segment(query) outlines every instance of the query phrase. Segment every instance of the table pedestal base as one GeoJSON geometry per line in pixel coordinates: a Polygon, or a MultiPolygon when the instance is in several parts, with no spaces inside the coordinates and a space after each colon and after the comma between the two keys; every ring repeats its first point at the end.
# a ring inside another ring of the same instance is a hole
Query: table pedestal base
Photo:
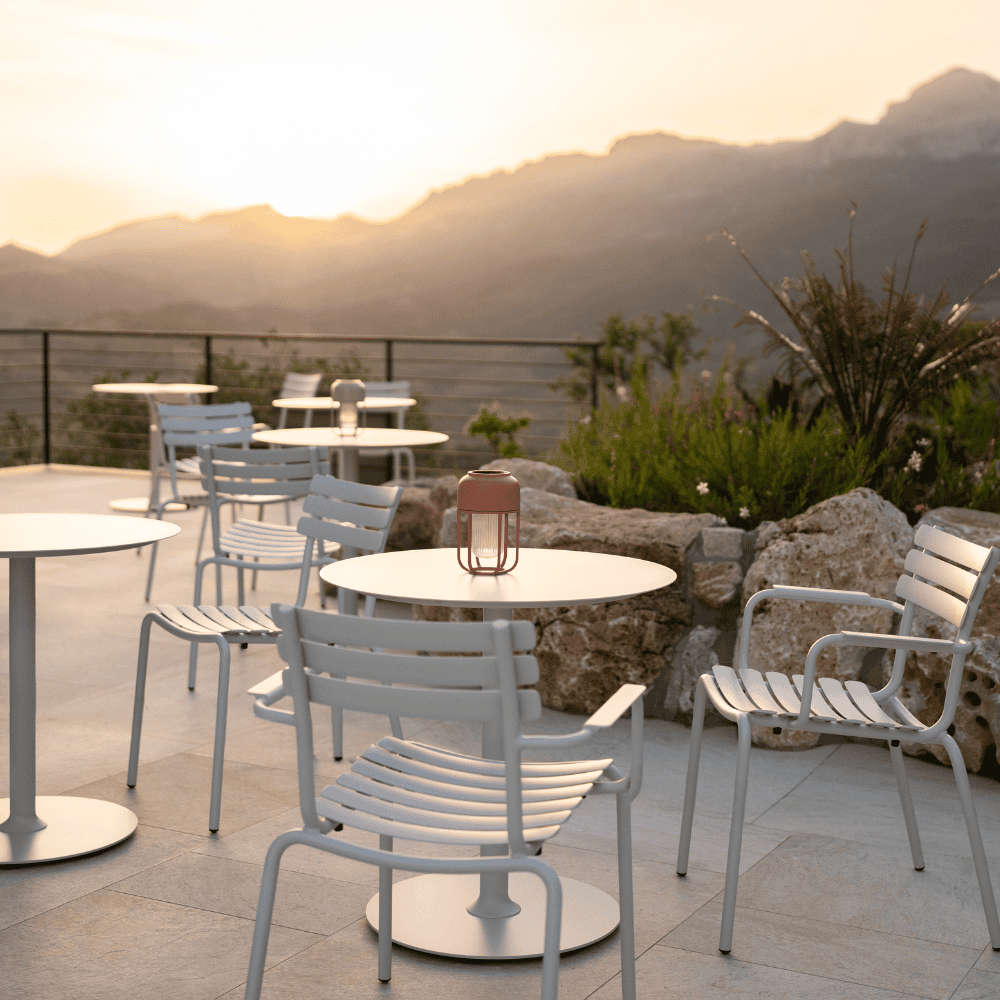
{"type": "MultiPolygon", "coordinates": [[[[466,908],[479,897],[480,879],[479,875],[423,875],[393,885],[393,942],[417,950],[450,957],[487,960],[533,958],[542,956],[544,937],[545,889],[540,879],[530,873],[511,873],[509,877],[509,896],[522,907],[520,913],[510,918],[480,918],[469,914],[466,908]]],[[[563,901],[560,950],[566,952],[588,946],[611,934],[619,925],[619,906],[613,898],[593,886],[569,878],[561,878],[563,901]]],[[[367,903],[366,918],[373,929],[378,930],[378,894],[367,903]]]]}
{"type": "MultiPolygon", "coordinates": [[[[44,829],[29,833],[0,833],[0,865],[17,865],[59,860],[96,852],[125,840],[135,831],[138,823],[136,815],[125,807],[105,801],[87,798],[62,796],[40,796],[35,798],[35,813],[46,825],[44,829]]],[[[10,799],[0,799],[0,819],[6,820],[10,813],[10,799]]]]}

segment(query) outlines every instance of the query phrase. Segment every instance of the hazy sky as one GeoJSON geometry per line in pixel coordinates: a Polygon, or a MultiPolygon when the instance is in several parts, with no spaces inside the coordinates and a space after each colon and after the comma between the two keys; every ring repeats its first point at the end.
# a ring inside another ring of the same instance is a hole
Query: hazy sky
{"type": "Polygon", "coordinates": [[[348,211],[377,219],[399,214],[433,188],[563,150],[603,151],[622,134],[659,130],[740,142],[815,135],[844,117],[870,122],[917,85],[958,64],[1000,78],[1000,0],[719,0],[681,3],[651,0],[387,0],[318,2],[233,0],[105,0],[0,2],[0,244],[9,241],[48,252],[126,219],[176,212],[186,215],[267,202],[283,213],[328,218],[348,211]]]}

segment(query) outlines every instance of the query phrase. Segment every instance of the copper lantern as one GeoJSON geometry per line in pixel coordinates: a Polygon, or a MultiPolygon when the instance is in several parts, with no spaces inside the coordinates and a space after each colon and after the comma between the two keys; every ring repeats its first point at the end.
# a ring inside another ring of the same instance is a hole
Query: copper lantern
{"type": "Polygon", "coordinates": [[[359,428],[359,415],[363,422],[367,412],[359,405],[366,397],[366,388],[364,382],[358,379],[338,379],[332,383],[330,394],[333,400],[339,402],[339,427],[342,435],[352,436],[364,429],[364,424],[359,428]]]}
{"type": "Polygon", "coordinates": [[[520,487],[515,477],[506,471],[496,470],[479,470],[470,472],[459,481],[457,500],[457,559],[464,570],[476,575],[500,575],[511,571],[517,565],[519,548],[520,510],[520,487]],[[516,515],[512,563],[506,565],[511,552],[508,542],[508,531],[511,515],[516,515]]]}

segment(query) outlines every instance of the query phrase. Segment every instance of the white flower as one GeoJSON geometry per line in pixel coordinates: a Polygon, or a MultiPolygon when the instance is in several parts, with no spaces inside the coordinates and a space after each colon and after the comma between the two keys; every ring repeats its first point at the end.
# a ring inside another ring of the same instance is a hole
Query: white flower
{"type": "Polygon", "coordinates": [[[907,467],[915,472],[919,472],[922,466],[923,457],[918,451],[913,451],[907,463],[907,467]]]}
{"type": "Polygon", "coordinates": [[[748,507],[744,506],[739,509],[739,517],[742,519],[749,519],[750,515],[750,511],[748,507]]]}
{"type": "Polygon", "coordinates": [[[703,496],[709,494],[709,488],[708,483],[704,481],[700,481],[697,485],[696,489],[699,494],[703,496]]]}
{"type": "Polygon", "coordinates": [[[712,375],[711,371],[707,370],[701,370],[700,376],[703,381],[707,383],[711,379],[712,375]]]}
{"type": "Polygon", "coordinates": [[[917,441],[918,447],[924,448],[929,447],[933,443],[931,439],[923,438],[917,441]]]}

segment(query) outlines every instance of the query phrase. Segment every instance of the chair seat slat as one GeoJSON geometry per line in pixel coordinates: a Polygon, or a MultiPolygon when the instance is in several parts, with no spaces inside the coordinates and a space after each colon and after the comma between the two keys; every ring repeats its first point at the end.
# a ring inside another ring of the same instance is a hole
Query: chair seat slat
{"type": "MultiPolygon", "coordinates": [[[[353,769],[337,777],[336,785],[368,795],[415,808],[421,808],[436,812],[473,816],[506,816],[506,803],[503,797],[490,801],[480,801],[468,798],[457,799],[453,796],[442,796],[413,791],[403,783],[378,781],[359,773],[353,769]]],[[[547,812],[573,810],[587,792],[583,791],[572,797],[554,797],[523,802],[523,813],[535,816],[547,812]]],[[[400,771],[395,773],[402,779],[407,779],[400,771]]],[[[592,785],[581,786],[589,790],[592,785]]]]}
{"type": "Polygon", "coordinates": [[[761,673],[757,670],[750,668],[744,668],[740,673],[740,678],[747,693],[753,701],[760,709],[782,715],[790,715],[772,698],[761,673]]]}
{"type": "Polygon", "coordinates": [[[798,695],[789,678],[783,673],[770,671],[765,674],[771,692],[787,713],[796,716],[800,713],[801,704],[798,695]]]}
{"type": "MultiPolygon", "coordinates": [[[[810,709],[810,718],[815,718],[833,722],[842,721],[841,718],[827,702],[819,686],[814,681],[810,709]]],[[[803,697],[803,675],[796,674],[791,679],[800,697],[803,697]]]]}
{"type": "Polygon", "coordinates": [[[194,620],[184,613],[183,610],[174,606],[159,605],[155,608],[162,616],[176,626],[190,631],[196,634],[220,634],[225,631],[207,619],[203,624],[194,620]]]}
{"type": "Polygon", "coordinates": [[[722,665],[715,665],[711,671],[722,695],[736,711],[754,714],[760,714],[764,711],[748,697],[741,684],[735,672],[731,667],[722,665]]]}
{"type": "Polygon", "coordinates": [[[881,727],[895,727],[899,724],[888,715],[874,699],[868,686],[860,681],[848,679],[845,683],[845,688],[858,708],[871,720],[871,724],[881,727]]]}
{"type": "MultiPolygon", "coordinates": [[[[320,797],[317,801],[316,806],[318,814],[335,822],[371,833],[407,840],[464,846],[498,846],[507,844],[508,839],[505,831],[474,830],[453,830],[426,827],[378,818],[354,809],[347,808],[320,797]]],[[[527,842],[542,842],[549,839],[559,831],[560,825],[539,828],[525,827],[522,834],[527,842]]]]}
{"type": "Polygon", "coordinates": [[[827,701],[842,718],[845,724],[865,725],[869,720],[853,703],[839,681],[834,678],[826,677],[820,677],[817,682],[826,697],[827,701]]]}

